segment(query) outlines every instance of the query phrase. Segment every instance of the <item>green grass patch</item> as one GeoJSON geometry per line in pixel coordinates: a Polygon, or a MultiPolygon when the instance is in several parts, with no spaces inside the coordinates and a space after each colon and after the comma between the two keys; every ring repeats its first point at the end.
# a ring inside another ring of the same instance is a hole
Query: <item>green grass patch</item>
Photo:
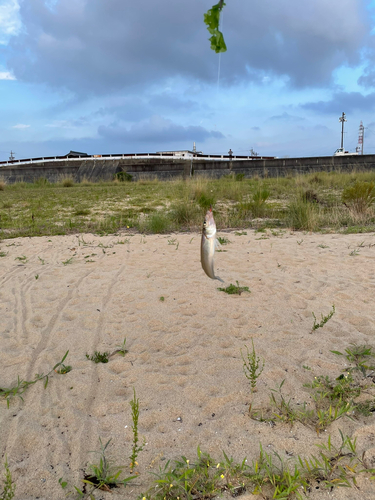
{"type": "Polygon", "coordinates": [[[34,183],[7,184],[1,192],[0,207],[0,239],[19,237],[79,233],[112,234],[123,228],[132,228],[141,232],[156,233],[166,233],[174,231],[200,230],[205,212],[209,206],[214,206],[217,229],[241,228],[235,234],[245,234],[247,228],[290,228],[295,230],[324,231],[328,229],[345,232],[369,232],[375,230],[375,209],[374,198],[375,172],[354,172],[350,173],[330,172],[320,172],[293,177],[261,179],[257,178],[237,180],[234,175],[219,179],[197,178],[166,181],[148,180],[133,182],[123,182],[119,179],[109,182],[90,183],[84,180],[78,183],[66,178],[55,184],[50,183],[44,178],[37,179],[34,183]]]}

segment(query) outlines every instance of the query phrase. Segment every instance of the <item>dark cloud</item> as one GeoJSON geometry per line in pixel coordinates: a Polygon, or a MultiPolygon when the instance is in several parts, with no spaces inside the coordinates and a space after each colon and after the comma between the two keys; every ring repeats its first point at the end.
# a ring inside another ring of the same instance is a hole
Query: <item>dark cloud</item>
{"type": "Polygon", "coordinates": [[[293,122],[297,122],[304,121],[305,119],[301,117],[291,115],[286,112],[285,112],[280,115],[275,115],[270,117],[269,120],[272,121],[280,121],[293,122]]]}
{"type": "MultiPolygon", "coordinates": [[[[55,87],[66,88],[81,96],[107,94],[116,91],[125,91],[129,94],[170,78],[181,78],[212,83],[217,80],[218,56],[209,49],[208,34],[203,23],[203,13],[212,5],[212,1],[191,0],[187,2],[164,0],[139,0],[135,2],[120,0],[59,0],[52,9],[47,7],[44,0],[23,0],[20,5],[20,13],[24,27],[20,35],[12,39],[8,66],[20,81],[45,83],[55,87]]],[[[222,55],[220,82],[226,84],[246,80],[260,80],[266,75],[284,76],[295,86],[315,86],[330,82],[333,69],[342,64],[356,64],[359,60],[358,51],[369,29],[365,15],[365,0],[346,0],[343,8],[342,0],[317,0],[308,3],[297,0],[264,0],[260,2],[229,2],[224,11],[223,28],[229,50],[222,55]]]]}
{"type": "Polygon", "coordinates": [[[340,114],[344,111],[346,114],[357,111],[365,111],[367,112],[375,109],[375,93],[364,95],[358,92],[339,92],[334,94],[331,100],[306,103],[300,106],[304,109],[311,110],[323,114],[340,114]]]}
{"type": "Polygon", "coordinates": [[[210,137],[219,139],[224,138],[223,133],[216,131],[209,131],[200,126],[189,126],[185,127],[174,123],[158,116],[153,116],[148,120],[135,125],[129,128],[119,124],[114,123],[109,126],[100,126],[98,130],[99,135],[110,142],[115,141],[122,141],[124,145],[133,145],[134,143],[143,144],[152,144],[156,145],[165,144],[183,143],[184,141],[197,142],[203,142],[210,137]]]}

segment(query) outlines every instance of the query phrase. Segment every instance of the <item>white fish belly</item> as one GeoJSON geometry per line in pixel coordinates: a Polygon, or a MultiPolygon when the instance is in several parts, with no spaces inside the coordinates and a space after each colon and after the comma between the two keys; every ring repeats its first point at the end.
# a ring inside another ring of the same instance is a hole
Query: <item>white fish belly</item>
{"type": "Polygon", "coordinates": [[[201,264],[203,269],[207,276],[212,279],[216,279],[214,271],[214,263],[215,241],[215,237],[207,238],[203,233],[201,244],[201,264]]]}

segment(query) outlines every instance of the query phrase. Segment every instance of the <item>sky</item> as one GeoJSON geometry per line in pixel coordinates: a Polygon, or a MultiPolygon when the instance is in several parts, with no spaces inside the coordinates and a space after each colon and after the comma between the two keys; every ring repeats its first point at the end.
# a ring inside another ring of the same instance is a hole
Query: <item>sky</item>
{"type": "Polygon", "coordinates": [[[198,151],[208,154],[227,154],[230,148],[236,155],[249,155],[251,148],[260,155],[286,157],[332,155],[341,143],[341,114],[345,111],[344,144],[346,151],[356,151],[360,121],[364,126],[364,153],[375,154],[375,0],[227,0],[221,16],[221,25],[228,51],[219,55],[210,49],[209,35],[202,16],[213,4],[213,0],[136,0],[0,0],[0,161],[8,160],[11,150],[16,159],[67,154],[71,150],[94,154],[146,153],[192,149],[194,141],[198,151]]]}

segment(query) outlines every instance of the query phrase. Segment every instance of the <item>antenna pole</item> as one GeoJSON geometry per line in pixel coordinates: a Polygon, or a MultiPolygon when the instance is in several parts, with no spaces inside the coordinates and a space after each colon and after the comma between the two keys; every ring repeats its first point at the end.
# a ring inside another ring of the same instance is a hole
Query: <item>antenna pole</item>
{"type": "Polygon", "coordinates": [[[344,122],[346,122],[346,116],[344,112],[343,111],[341,118],[340,116],[339,120],[342,124],[341,139],[341,149],[343,149],[344,129],[344,122]]]}

